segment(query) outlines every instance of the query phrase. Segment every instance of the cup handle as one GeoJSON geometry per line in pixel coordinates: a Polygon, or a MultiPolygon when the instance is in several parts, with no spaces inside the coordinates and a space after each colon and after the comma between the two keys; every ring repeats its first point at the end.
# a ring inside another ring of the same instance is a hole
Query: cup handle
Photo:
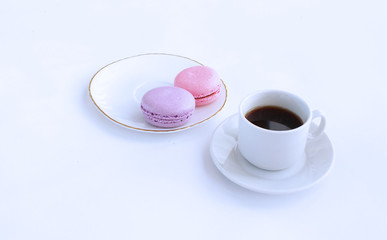
{"type": "Polygon", "coordinates": [[[315,139],[322,135],[323,132],[325,128],[326,124],[326,119],[324,115],[318,110],[313,110],[312,113],[312,122],[313,120],[313,119],[320,118],[320,123],[317,128],[312,131],[309,132],[309,134],[308,138],[311,139],[315,139]]]}

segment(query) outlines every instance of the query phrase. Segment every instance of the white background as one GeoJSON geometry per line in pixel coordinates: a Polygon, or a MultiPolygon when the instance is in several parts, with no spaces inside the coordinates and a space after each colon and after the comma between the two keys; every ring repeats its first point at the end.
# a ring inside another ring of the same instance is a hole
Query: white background
{"type": "Polygon", "coordinates": [[[234,1],[208,0],[176,1],[120,0],[33,1],[1,0],[0,7],[0,240],[27,239],[31,240],[60,239],[196,239],[387,239],[387,147],[386,143],[387,99],[387,5],[386,1],[304,0],[288,1],[284,0],[234,1]],[[242,188],[226,179],[212,163],[208,148],[212,133],[220,122],[235,112],[242,98],[252,91],[267,88],[283,89],[301,95],[313,107],[324,111],[328,120],[326,132],[334,145],[336,165],[330,175],[322,182],[309,190],[295,194],[275,196],[259,194],[242,188]],[[88,85],[93,74],[105,65],[120,58],[148,52],[164,52],[190,57],[216,69],[228,87],[228,101],[224,109],[214,118],[202,125],[186,131],[172,134],[152,134],[135,132],[112,123],[95,108],[88,96],[88,85]]]}

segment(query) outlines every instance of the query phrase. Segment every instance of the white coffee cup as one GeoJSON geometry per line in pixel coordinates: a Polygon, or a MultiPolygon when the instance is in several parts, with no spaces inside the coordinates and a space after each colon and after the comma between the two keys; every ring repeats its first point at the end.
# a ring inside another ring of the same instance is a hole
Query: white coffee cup
{"type": "Polygon", "coordinates": [[[291,166],[305,157],[305,148],[308,139],[318,138],[323,132],[325,127],[326,121],[325,117],[320,111],[316,110],[311,111],[307,103],[299,97],[291,93],[279,90],[265,90],[254,92],[243,99],[239,108],[239,124],[238,147],[242,155],[252,164],[259,168],[267,170],[279,170],[287,168],[291,166]],[[287,109],[300,117],[303,122],[301,126],[293,129],[280,131],[276,130],[269,130],[253,124],[246,118],[246,114],[253,109],[265,106],[275,106],[287,109]],[[312,131],[310,129],[311,121],[316,118],[321,118],[320,122],[317,128],[312,131]]]}

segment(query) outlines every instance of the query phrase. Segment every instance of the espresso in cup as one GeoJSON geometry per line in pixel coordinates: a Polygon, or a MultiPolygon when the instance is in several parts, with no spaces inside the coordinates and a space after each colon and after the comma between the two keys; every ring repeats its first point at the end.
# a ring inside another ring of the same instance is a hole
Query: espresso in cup
{"type": "Polygon", "coordinates": [[[324,116],[319,110],[311,110],[307,103],[297,95],[288,92],[277,90],[265,90],[252,93],[243,99],[240,105],[239,110],[238,148],[242,156],[250,163],[259,168],[267,170],[279,170],[287,168],[304,159],[305,157],[305,148],[308,139],[315,139],[322,135],[324,130],[326,121],[324,116]],[[320,123],[312,129],[310,127],[312,120],[320,117],[320,123]]]}
{"type": "Polygon", "coordinates": [[[245,115],[246,119],[255,125],[259,127],[271,130],[281,131],[294,129],[300,127],[303,123],[302,119],[297,115],[291,111],[287,109],[281,107],[275,106],[265,106],[261,107],[257,107],[251,110],[245,115]]]}

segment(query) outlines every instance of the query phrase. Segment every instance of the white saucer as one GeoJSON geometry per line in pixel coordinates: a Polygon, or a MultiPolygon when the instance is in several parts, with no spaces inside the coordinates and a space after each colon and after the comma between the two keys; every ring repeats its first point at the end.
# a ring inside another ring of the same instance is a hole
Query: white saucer
{"type": "MultiPolygon", "coordinates": [[[[210,151],[213,162],[223,175],[233,182],[243,187],[257,192],[271,194],[282,194],[300,191],[311,187],[326,177],[332,168],[334,161],[333,147],[328,137],[325,133],[318,139],[308,141],[306,148],[306,153],[304,158],[288,169],[277,171],[269,171],[258,168],[249,163],[240,153],[237,146],[238,138],[238,114],[235,114],[224,121],[218,126],[213,135],[210,146],[210,151]]],[[[313,124],[312,127],[317,127],[313,124]]]]}
{"type": "Polygon", "coordinates": [[[183,56],[161,53],[150,53],[130,57],[119,60],[107,65],[99,70],[92,78],[89,85],[89,93],[92,100],[96,106],[107,118],[120,125],[134,130],[160,133],[173,132],[187,129],[191,127],[196,126],[208,120],[217,114],[224,107],[227,97],[227,91],[224,83],[222,80],[221,92],[219,97],[216,101],[204,106],[196,107],[195,111],[190,120],[186,125],[175,128],[158,128],[147,123],[143,118],[140,107],[142,96],[149,90],[156,87],[165,86],[173,86],[174,79],[179,72],[186,68],[197,65],[204,65],[196,61],[183,56]]]}

